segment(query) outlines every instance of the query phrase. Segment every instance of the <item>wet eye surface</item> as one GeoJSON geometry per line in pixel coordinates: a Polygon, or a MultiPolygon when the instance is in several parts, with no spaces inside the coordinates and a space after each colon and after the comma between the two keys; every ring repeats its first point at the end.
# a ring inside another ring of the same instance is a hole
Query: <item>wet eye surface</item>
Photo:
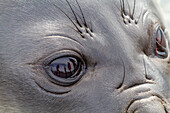
{"type": "Polygon", "coordinates": [[[44,68],[47,73],[48,76],[47,77],[50,81],[57,84],[58,85],[65,86],[69,86],[74,84],[79,81],[84,74],[85,72],[86,65],[84,61],[81,57],[82,56],[76,55],[72,55],[68,53],[66,55],[62,54],[62,55],[53,56],[53,57],[48,59],[48,61],[44,64],[44,68]]]}
{"type": "Polygon", "coordinates": [[[147,47],[144,51],[147,56],[154,58],[166,59],[167,58],[169,53],[168,38],[169,38],[168,35],[166,35],[164,31],[160,26],[159,24],[155,24],[153,27],[153,30],[151,32],[152,35],[150,35],[149,40],[149,42],[145,44],[147,44],[146,48],[147,47]]]}
{"type": "Polygon", "coordinates": [[[81,64],[81,61],[78,61],[80,60],[72,57],[62,57],[60,58],[59,58],[50,63],[49,68],[51,72],[52,72],[54,76],[67,79],[68,78],[72,78],[76,76],[75,73],[78,72],[79,72],[81,64]]]}
{"type": "Polygon", "coordinates": [[[156,36],[155,41],[156,39],[155,43],[156,41],[155,48],[155,55],[160,58],[164,58],[163,59],[168,57],[168,51],[166,41],[167,40],[165,35],[162,29],[160,28],[162,27],[158,27],[157,29],[156,36]]]}

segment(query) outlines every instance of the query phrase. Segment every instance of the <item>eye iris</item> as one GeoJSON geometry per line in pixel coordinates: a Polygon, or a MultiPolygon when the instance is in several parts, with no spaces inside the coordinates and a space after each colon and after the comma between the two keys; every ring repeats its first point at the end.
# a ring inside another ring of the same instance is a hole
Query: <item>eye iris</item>
{"type": "Polygon", "coordinates": [[[49,67],[50,67],[51,72],[56,76],[62,78],[69,78],[74,77],[73,75],[75,74],[80,66],[80,62],[75,58],[71,57],[61,57],[63,58],[59,58],[50,63],[49,67]]]}

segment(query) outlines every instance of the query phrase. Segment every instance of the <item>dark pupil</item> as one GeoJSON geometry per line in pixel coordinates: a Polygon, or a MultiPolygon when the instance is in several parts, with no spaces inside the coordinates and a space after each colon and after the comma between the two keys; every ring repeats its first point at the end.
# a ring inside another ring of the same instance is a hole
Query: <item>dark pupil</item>
{"type": "Polygon", "coordinates": [[[74,59],[76,58],[68,57],[61,57],[63,58],[59,58],[53,61],[49,66],[51,71],[55,76],[63,78],[69,78],[73,76],[76,71],[77,71],[79,67],[79,63],[78,60],[74,59]]]}
{"type": "Polygon", "coordinates": [[[162,57],[166,57],[167,55],[166,43],[166,39],[164,33],[161,28],[158,28],[156,39],[156,55],[158,55],[162,57]]]}

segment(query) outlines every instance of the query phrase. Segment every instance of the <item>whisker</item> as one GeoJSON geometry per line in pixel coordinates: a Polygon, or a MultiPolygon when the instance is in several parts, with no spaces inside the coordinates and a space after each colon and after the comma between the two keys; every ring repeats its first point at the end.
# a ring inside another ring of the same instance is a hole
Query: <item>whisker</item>
{"type": "MultiPolygon", "coordinates": [[[[79,14],[75,12],[76,16],[77,14],[78,19],[82,20],[81,21],[81,23],[84,23],[84,21],[79,14]]],[[[75,7],[76,7],[74,4],[72,5],[75,7]]]]}
{"type": "Polygon", "coordinates": [[[76,2],[79,8],[83,18],[85,27],[87,27],[87,23],[86,22],[85,17],[81,8],[77,0],[76,1],[76,2]]]}
{"type": "Polygon", "coordinates": [[[77,16],[83,24],[84,21],[79,14],[76,13],[77,16]]]}
{"type": "Polygon", "coordinates": [[[75,13],[73,9],[68,1],[69,0],[66,0],[66,1],[70,8],[76,20],[76,21],[80,27],[82,27],[75,13]]]}
{"type": "Polygon", "coordinates": [[[123,11],[125,14],[125,2],[126,1],[122,0],[123,6],[123,11]]]}
{"type": "Polygon", "coordinates": [[[122,2],[121,1],[123,0],[120,0],[120,5],[122,11],[122,2]]]}
{"type": "Polygon", "coordinates": [[[132,15],[132,17],[130,18],[134,19],[134,15],[136,6],[136,0],[134,0],[134,5],[132,15]]]}
{"type": "Polygon", "coordinates": [[[78,27],[73,21],[62,9],[57,6],[58,5],[52,4],[63,13],[72,23],[80,33],[82,33],[79,29],[78,27]]]}
{"type": "Polygon", "coordinates": [[[83,33],[81,33],[77,30],[70,26],[69,27],[75,31],[83,38],[86,38],[81,34],[83,33]]]}
{"type": "Polygon", "coordinates": [[[130,16],[131,18],[131,11],[130,7],[129,2],[127,2],[129,11],[130,16]]]}
{"type": "Polygon", "coordinates": [[[139,16],[137,21],[135,23],[137,24],[140,19],[140,18],[142,14],[143,10],[141,10],[141,12],[139,16]]]}
{"type": "Polygon", "coordinates": [[[90,19],[90,29],[92,33],[93,31],[92,21],[90,19]]]}

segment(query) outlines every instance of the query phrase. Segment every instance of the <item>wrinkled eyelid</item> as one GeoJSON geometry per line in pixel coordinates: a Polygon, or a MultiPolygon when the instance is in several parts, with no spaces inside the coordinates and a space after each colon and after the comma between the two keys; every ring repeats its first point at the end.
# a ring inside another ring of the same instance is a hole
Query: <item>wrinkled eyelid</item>
{"type": "Polygon", "coordinates": [[[66,49],[64,50],[59,50],[59,51],[52,54],[51,55],[46,57],[45,59],[44,57],[43,65],[46,66],[47,66],[53,61],[57,58],[64,56],[71,56],[69,55],[74,56],[76,56],[80,58],[84,58],[82,57],[82,53],[81,55],[80,52],[74,50],[66,49]]]}

